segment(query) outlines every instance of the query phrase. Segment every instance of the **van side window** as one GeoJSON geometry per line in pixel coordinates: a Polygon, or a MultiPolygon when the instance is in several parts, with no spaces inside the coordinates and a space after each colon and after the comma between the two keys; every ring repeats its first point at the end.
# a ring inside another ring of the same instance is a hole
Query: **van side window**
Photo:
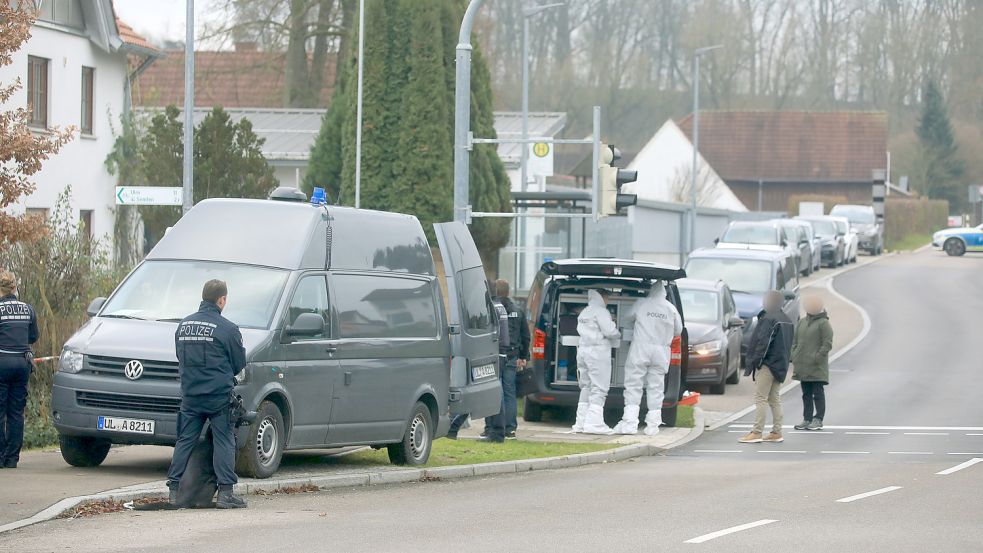
{"type": "Polygon", "coordinates": [[[481,267],[474,267],[460,272],[462,282],[458,285],[463,287],[462,293],[464,325],[467,333],[473,335],[489,333],[496,329],[498,323],[497,316],[493,320],[491,308],[492,303],[488,290],[486,277],[481,267]]]}
{"type": "MultiPolygon", "coordinates": [[[[298,316],[304,313],[313,313],[321,315],[325,322],[325,332],[328,332],[328,327],[330,323],[330,314],[325,275],[311,275],[302,278],[296,288],[288,310],[287,325],[293,325],[298,316]]],[[[309,340],[326,339],[326,333],[320,335],[300,338],[297,340],[309,340]]]]}
{"type": "Polygon", "coordinates": [[[335,299],[339,322],[340,338],[435,338],[438,334],[436,305],[431,281],[411,278],[370,275],[331,274],[332,285],[337,292],[335,299]]]}

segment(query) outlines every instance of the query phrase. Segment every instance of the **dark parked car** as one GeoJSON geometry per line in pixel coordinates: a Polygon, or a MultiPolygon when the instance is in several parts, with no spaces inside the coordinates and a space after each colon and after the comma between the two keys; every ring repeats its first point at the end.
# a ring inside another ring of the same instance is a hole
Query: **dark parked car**
{"type": "Polygon", "coordinates": [[[850,226],[857,234],[859,241],[859,249],[865,250],[870,255],[880,255],[883,251],[884,243],[883,226],[878,222],[872,206],[866,205],[859,205],[839,204],[834,206],[830,212],[830,216],[847,217],[850,226]]]}
{"type": "Polygon", "coordinates": [[[741,375],[740,358],[744,321],[738,315],[737,308],[729,288],[722,280],[712,281],[684,279],[677,282],[682,305],[687,314],[686,326],[690,340],[687,384],[707,384],[711,394],[724,394],[727,384],[738,384],[741,375]]]}
{"type": "Polygon", "coordinates": [[[738,313],[744,322],[741,356],[743,367],[747,345],[756,324],[755,317],[761,309],[764,293],[770,290],[782,291],[786,300],[782,310],[794,321],[799,320],[799,288],[798,273],[790,257],[782,252],[704,248],[692,252],[686,266],[687,275],[691,278],[706,280],[722,280],[729,286],[737,307],[738,313]]]}
{"type": "MultiPolygon", "coordinates": [[[[667,299],[674,304],[686,322],[675,281],[686,276],[685,272],[677,267],[640,261],[612,259],[570,259],[544,262],[532,285],[527,300],[527,311],[532,327],[533,344],[531,369],[524,371],[519,381],[519,393],[525,397],[523,418],[528,421],[540,421],[544,408],[574,408],[580,395],[577,379],[577,315],[587,304],[587,290],[600,287],[612,291],[608,306],[616,321],[639,299],[646,296],[655,280],[666,280],[667,299]]],[[[666,376],[663,421],[668,427],[675,424],[679,397],[681,372],[687,368],[687,333],[684,329],[683,335],[672,342],[672,363],[666,376]]],[[[623,409],[624,372],[630,341],[623,340],[612,351],[612,377],[606,407],[610,409],[623,409]]]]}
{"type": "Polygon", "coordinates": [[[786,230],[788,237],[790,246],[796,249],[798,253],[797,266],[800,274],[807,276],[811,274],[814,268],[813,259],[813,244],[811,236],[803,227],[800,221],[789,219],[776,219],[775,222],[786,230]]]}
{"type": "Polygon", "coordinates": [[[846,235],[839,233],[836,221],[826,216],[806,217],[795,217],[796,220],[805,221],[812,225],[815,235],[821,240],[821,261],[828,267],[837,267],[845,264],[847,259],[847,248],[846,235]]]}

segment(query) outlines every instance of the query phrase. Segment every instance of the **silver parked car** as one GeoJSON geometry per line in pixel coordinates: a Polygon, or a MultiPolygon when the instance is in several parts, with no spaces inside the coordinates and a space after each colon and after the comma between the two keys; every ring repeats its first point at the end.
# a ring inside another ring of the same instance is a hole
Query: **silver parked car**
{"type": "Polygon", "coordinates": [[[786,229],[790,243],[795,245],[799,252],[798,267],[800,274],[808,276],[818,268],[818,255],[814,255],[815,248],[811,231],[811,225],[802,221],[797,221],[793,219],[775,219],[774,221],[786,229]]]}
{"type": "Polygon", "coordinates": [[[883,227],[877,219],[872,206],[860,205],[839,204],[834,206],[830,212],[830,216],[846,217],[851,229],[856,232],[859,243],[859,248],[871,255],[879,255],[883,252],[884,242],[883,227]]]}
{"type": "Polygon", "coordinates": [[[820,255],[822,263],[829,267],[838,267],[846,263],[847,257],[847,238],[845,234],[841,234],[836,221],[828,216],[797,216],[795,220],[805,221],[813,227],[814,234],[821,244],[820,255]]]}

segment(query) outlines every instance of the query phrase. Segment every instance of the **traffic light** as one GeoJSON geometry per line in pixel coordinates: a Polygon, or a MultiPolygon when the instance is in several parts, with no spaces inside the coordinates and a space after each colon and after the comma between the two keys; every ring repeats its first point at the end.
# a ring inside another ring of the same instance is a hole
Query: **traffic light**
{"type": "Polygon", "coordinates": [[[623,194],[619,191],[623,185],[637,180],[637,171],[622,169],[612,165],[622,157],[620,151],[613,145],[602,144],[601,153],[601,158],[598,172],[600,179],[599,194],[599,217],[604,217],[615,215],[622,209],[636,204],[637,196],[633,194],[623,194]]]}

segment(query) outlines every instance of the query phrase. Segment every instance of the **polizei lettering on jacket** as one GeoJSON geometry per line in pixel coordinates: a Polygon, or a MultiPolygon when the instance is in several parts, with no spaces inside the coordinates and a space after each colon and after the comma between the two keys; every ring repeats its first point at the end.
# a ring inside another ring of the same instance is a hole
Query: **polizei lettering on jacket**
{"type": "Polygon", "coordinates": [[[213,335],[217,326],[212,323],[201,321],[186,321],[180,325],[178,332],[178,341],[213,341],[213,335]]]}
{"type": "Polygon", "coordinates": [[[661,312],[657,312],[650,311],[646,312],[646,317],[657,318],[664,320],[669,320],[669,318],[668,314],[661,312]]]}
{"type": "Polygon", "coordinates": [[[9,301],[7,302],[0,303],[0,321],[27,320],[31,319],[31,313],[30,308],[28,305],[18,301],[9,301]]]}

